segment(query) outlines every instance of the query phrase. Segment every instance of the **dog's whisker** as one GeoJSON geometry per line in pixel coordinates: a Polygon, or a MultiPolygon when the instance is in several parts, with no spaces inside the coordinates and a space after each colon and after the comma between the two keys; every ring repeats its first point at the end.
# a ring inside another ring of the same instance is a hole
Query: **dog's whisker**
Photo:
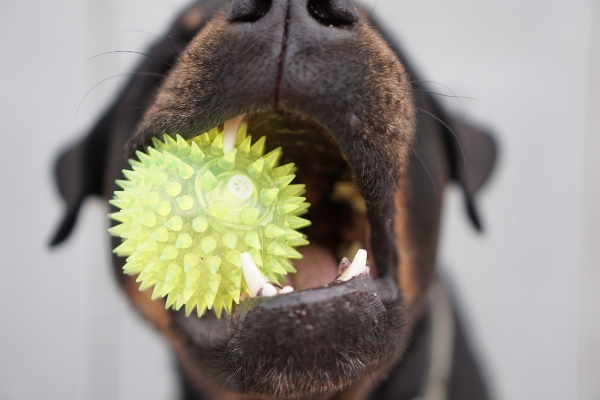
{"type": "Polygon", "coordinates": [[[463,115],[464,115],[466,119],[466,112],[464,106],[461,101],[461,97],[457,96],[455,92],[449,87],[448,86],[436,81],[428,80],[419,80],[415,81],[411,81],[411,83],[432,83],[437,84],[442,86],[452,93],[456,98],[460,105],[463,111],[463,115]]]}
{"type": "MultiPolygon", "coordinates": [[[[467,167],[466,158],[463,147],[458,137],[455,132],[451,129],[449,125],[441,119],[433,114],[425,110],[418,107],[415,107],[416,110],[423,112],[436,120],[446,127],[452,134],[458,144],[461,151],[462,156],[465,169],[465,171],[467,171],[467,167]]],[[[468,174],[465,174],[465,179],[468,179],[468,174]]]]}
{"type": "Polygon", "coordinates": [[[165,38],[165,36],[155,34],[151,32],[145,30],[137,29],[130,29],[119,32],[122,33],[120,34],[134,32],[143,33],[147,34],[158,40],[161,40],[165,38]]]}
{"type": "Polygon", "coordinates": [[[465,99],[472,100],[481,102],[481,100],[474,98],[465,96],[451,95],[440,93],[433,91],[422,89],[418,89],[414,91],[421,92],[423,92],[450,98],[465,99]]]}
{"type": "MultiPolygon", "coordinates": [[[[150,35],[156,39],[161,40],[167,40],[167,42],[171,48],[175,56],[180,57],[178,58],[182,59],[179,52],[175,49],[171,41],[172,39],[176,43],[180,45],[182,44],[178,42],[171,36],[157,35],[147,31],[138,29],[130,29],[128,30],[123,31],[120,33],[135,32],[141,32],[150,35]]],[[[187,46],[184,46],[186,50],[187,50],[187,46]]],[[[189,55],[189,50],[188,53],[189,55]]]]}
{"type": "Polygon", "coordinates": [[[114,75],[103,80],[98,83],[91,88],[84,96],[76,109],[75,118],[76,119],[82,104],[92,91],[102,84],[112,79],[125,76],[139,75],[149,77],[161,77],[161,78],[166,76],[165,74],[149,72],[143,72],[139,71],[137,72],[133,72],[125,73],[114,75]]]}
{"type": "Polygon", "coordinates": [[[98,54],[85,60],[80,66],[81,67],[89,61],[98,57],[105,55],[117,53],[131,53],[145,56],[156,60],[161,62],[170,67],[173,65],[171,64],[166,61],[146,53],[136,51],[122,50],[117,50],[115,51],[111,51],[98,54]]]}
{"type": "MultiPolygon", "coordinates": [[[[171,40],[174,40],[172,36],[167,36],[166,38],[169,45],[173,51],[176,56],[180,58],[179,59],[183,61],[183,59],[180,54],[180,53],[176,51],[171,42],[171,40]]],[[[187,51],[187,46],[185,48],[187,51]]],[[[188,50],[188,54],[189,56],[189,52],[188,50]]]]}
{"type": "Polygon", "coordinates": [[[425,169],[433,185],[435,193],[437,194],[437,188],[435,183],[430,172],[425,164],[414,148],[411,145],[410,147],[412,151],[419,160],[425,169]]]}

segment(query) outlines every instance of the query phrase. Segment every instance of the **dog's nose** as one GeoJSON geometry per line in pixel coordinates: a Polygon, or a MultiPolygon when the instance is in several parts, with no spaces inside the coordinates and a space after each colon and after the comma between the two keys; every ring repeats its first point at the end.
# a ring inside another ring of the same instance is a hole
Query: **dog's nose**
{"type": "Polygon", "coordinates": [[[268,13],[272,5],[272,0],[234,0],[231,5],[226,17],[230,22],[253,22],[259,19],[268,13]]]}
{"type": "MultiPolygon", "coordinates": [[[[305,6],[309,15],[323,25],[332,26],[342,26],[351,24],[359,20],[359,15],[351,0],[282,0],[290,2],[306,2],[305,6]]],[[[232,22],[253,22],[258,20],[269,12],[273,4],[273,0],[233,0],[231,6],[227,15],[227,19],[232,22]]]]}
{"type": "Polygon", "coordinates": [[[322,24],[332,26],[340,26],[350,24],[359,20],[359,15],[351,0],[309,0],[307,6],[310,15],[322,24]]]}

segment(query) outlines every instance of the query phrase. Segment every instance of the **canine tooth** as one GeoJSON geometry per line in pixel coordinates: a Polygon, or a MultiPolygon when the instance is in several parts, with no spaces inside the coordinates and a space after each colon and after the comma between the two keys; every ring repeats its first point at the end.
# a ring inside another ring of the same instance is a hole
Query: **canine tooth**
{"type": "Polygon", "coordinates": [[[274,296],[278,294],[278,291],[276,287],[270,283],[266,283],[261,289],[259,292],[259,296],[264,297],[270,297],[274,296]]]}
{"type": "Polygon", "coordinates": [[[251,256],[248,252],[243,252],[241,256],[242,269],[246,283],[253,297],[257,296],[259,291],[268,281],[258,268],[254,262],[251,256]]]}
{"type": "Polygon", "coordinates": [[[363,249],[359,249],[356,254],[353,261],[343,274],[340,276],[339,280],[343,281],[347,281],[361,274],[367,273],[368,270],[366,266],[367,255],[367,251],[363,249]]]}
{"type": "Polygon", "coordinates": [[[223,149],[224,153],[226,153],[233,149],[235,145],[239,129],[245,115],[243,114],[229,120],[224,123],[224,128],[223,135],[224,133],[223,145],[223,149]]]}
{"type": "Polygon", "coordinates": [[[279,294],[285,294],[290,293],[294,291],[293,287],[289,286],[284,286],[280,291],[279,289],[279,294]]]}

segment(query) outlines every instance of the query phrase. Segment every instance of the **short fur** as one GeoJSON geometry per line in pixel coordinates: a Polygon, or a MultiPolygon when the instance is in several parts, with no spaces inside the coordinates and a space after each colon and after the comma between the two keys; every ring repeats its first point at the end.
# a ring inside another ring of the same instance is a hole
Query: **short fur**
{"type": "MultiPolygon", "coordinates": [[[[364,11],[356,10],[349,0],[232,0],[205,0],[191,6],[178,18],[166,39],[153,47],[138,71],[167,76],[162,80],[146,75],[135,76],[85,139],[63,153],[55,170],[60,190],[68,209],[52,243],[57,245],[69,235],[83,200],[91,194],[110,199],[127,157],[148,144],[150,138],[166,132],[190,137],[240,114],[270,110],[309,119],[329,132],[344,154],[367,206],[376,278],[366,285],[361,279],[271,299],[257,298],[244,302],[230,319],[218,321],[209,318],[193,319],[165,309],[162,302],[151,300],[148,292],[139,292],[134,279],[119,272],[125,260],[113,257],[116,276],[135,306],[170,340],[179,360],[187,398],[348,398],[352,396],[401,399],[417,396],[427,354],[418,343],[427,309],[424,295],[430,282],[436,278],[435,267],[443,186],[453,179],[464,191],[469,216],[478,229],[482,228],[473,198],[492,170],[496,152],[491,136],[448,115],[422,87],[400,51],[364,11]],[[203,333],[218,325],[212,338],[203,333]],[[173,45],[183,49],[175,55],[173,45]]],[[[459,328],[453,378],[449,399],[485,399],[487,394],[459,328]]]]}

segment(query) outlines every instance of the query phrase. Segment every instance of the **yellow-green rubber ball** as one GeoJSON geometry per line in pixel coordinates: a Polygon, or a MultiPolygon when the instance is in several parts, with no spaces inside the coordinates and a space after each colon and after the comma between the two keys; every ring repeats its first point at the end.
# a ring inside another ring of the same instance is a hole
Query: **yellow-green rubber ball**
{"type": "Polygon", "coordinates": [[[195,307],[199,317],[212,308],[219,318],[223,310],[230,314],[234,303],[239,303],[241,292],[249,292],[242,273],[240,254],[248,251],[264,275],[273,282],[280,282],[285,274],[296,272],[290,260],[302,256],[294,247],[308,244],[307,238],[296,230],[311,224],[300,216],[310,207],[302,196],[305,185],[291,184],[295,167],[293,163],[279,166],[280,147],[264,155],[265,136],[251,144],[251,137],[246,136],[246,125],[242,124],[237,134],[235,147],[224,154],[223,135],[216,128],[186,141],[177,134],[176,139],[164,134],[163,141],[153,138],[153,145],[144,152],[137,151],[138,160],[129,160],[132,170],[123,170],[126,179],[115,182],[124,190],[116,192],[110,203],[121,210],[109,216],[120,223],[108,230],[112,235],[121,237],[124,241],[113,250],[118,256],[127,257],[124,272],[130,275],[139,274],[140,291],[153,287],[152,299],[166,296],[166,307],[180,308],[184,305],[188,316],[195,307]]]}

